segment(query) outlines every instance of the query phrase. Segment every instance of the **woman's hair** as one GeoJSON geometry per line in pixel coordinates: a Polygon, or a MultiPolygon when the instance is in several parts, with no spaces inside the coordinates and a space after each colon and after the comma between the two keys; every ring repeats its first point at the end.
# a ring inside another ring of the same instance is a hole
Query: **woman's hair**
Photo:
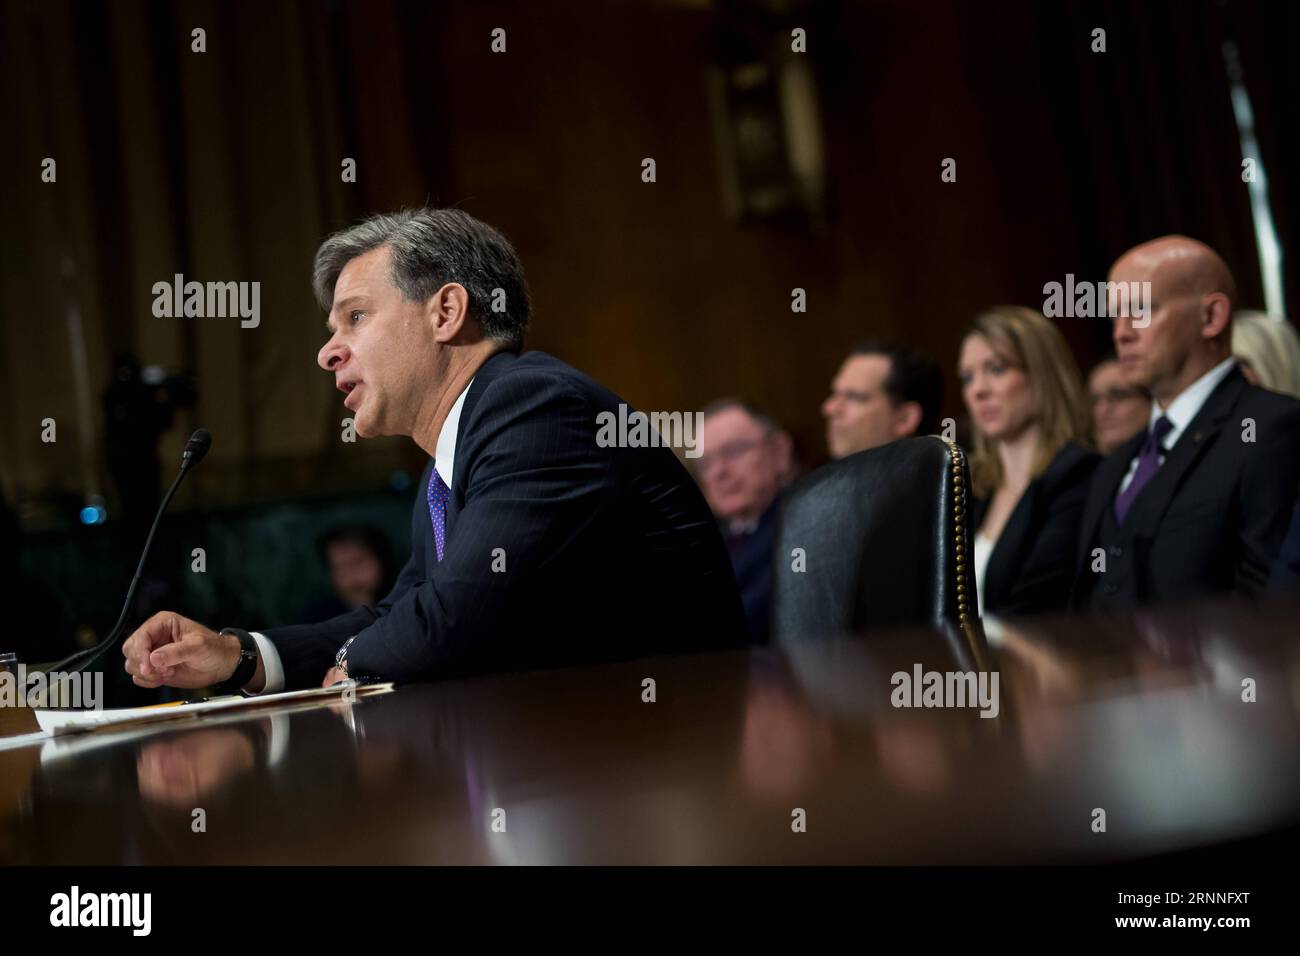
{"type": "MultiPolygon", "coordinates": [[[[1018,368],[1027,375],[1034,397],[1033,421],[1038,425],[1039,443],[1030,479],[1042,474],[1055,456],[1067,443],[1074,442],[1092,447],[1092,422],[1079,369],[1060,331],[1038,311],[1018,306],[997,306],[979,315],[963,338],[963,343],[974,334],[984,338],[997,356],[1010,367],[1018,368]]],[[[971,472],[974,495],[981,497],[989,495],[1001,482],[1004,476],[995,442],[974,427],[974,450],[971,456],[971,472]]]]}
{"type": "Polygon", "coordinates": [[[1232,325],[1232,352],[1240,359],[1248,363],[1256,374],[1262,387],[1278,392],[1300,398],[1300,340],[1294,327],[1287,321],[1274,318],[1261,312],[1244,311],[1236,313],[1232,325]]]}

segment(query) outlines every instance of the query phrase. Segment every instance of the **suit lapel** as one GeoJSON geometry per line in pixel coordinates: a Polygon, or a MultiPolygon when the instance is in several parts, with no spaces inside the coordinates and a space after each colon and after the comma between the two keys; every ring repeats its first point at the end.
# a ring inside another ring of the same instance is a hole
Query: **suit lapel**
{"type": "MultiPolygon", "coordinates": [[[[1050,508],[1052,499],[1075,468],[1092,454],[1076,444],[1070,442],[1057,452],[1042,475],[1030,482],[1008,519],[990,556],[985,575],[984,590],[986,600],[992,597],[1001,598],[1010,586],[1032,546],[1030,539],[1042,526],[1043,512],[1050,508]]],[[[983,510],[979,509],[978,519],[982,524],[983,510]]]]}
{"type": "Polygon", "coordinates": [[[985,603],[996,602],[1002,597],[1010,582],[1013,562],[1018,562],[1024,547],[1025,539],[1034,524],[1033,517],[1041,489],[1041,478],[1030,483],[1014,508],[996,542],[985,570],[984,593],[985,603]]]}
{"type": "Polygon", "coordinates": [[[1144,429],[1106,458],[1099,467],[1091,485],[1081,525],[1078,561],[1078,568],[1084,568],[1088,564],[1092,545],[1096,538],[1105,508],[1112,507],[1120,484],[1133,458],[1139,451],[1146,435],[1144,429]]]}
{"type": "Polygon", "coordinates": [[[450,496],[447,504],[446,533],[449,540],[460,511],[463,507],[470,463],[469,456],[472,450],[466,439],[474,412],[481,396],[492,381],[512,365],[519,357],[516,353],[503,351],[492,354],[478,370],[471,384],[462,408],[457,430],[454,472],[451,478],[450,496]]]}
{"type": "Polygon", "coordinates": [[[1221,427],[1235,406],[1247,383],[1239,371],[1234,369],[1209,397],[1185,429],[1174,447],[1169,451],[1163,464],[1134,501],[1125,522],[1133,533],[1147,537],[1153,536],[1181,485],[1194,465],[1218,437],[1221,427]]]}
{"type": "Polygon", "coordinates": [[[969,528],[974,528],[977,533],[982,524],[992,496],[981,498],[975,498],[972,504],[969,528]]]}

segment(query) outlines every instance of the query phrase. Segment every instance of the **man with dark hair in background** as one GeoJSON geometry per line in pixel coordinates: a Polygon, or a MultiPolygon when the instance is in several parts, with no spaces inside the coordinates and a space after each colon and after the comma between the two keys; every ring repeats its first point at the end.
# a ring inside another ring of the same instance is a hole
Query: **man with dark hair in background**
{"type": "Polygon", "coordinates": [[[332,593],[328,599],[315,603],[300,615],[305,623],[322,621],[356,608],[377,604],[394,584],[392,548],[386,535],[377,528],[365,525],[350,525],[333,528],[318,539],[317,548],[330,580],[332,593]]]}
{"type": "Polygon", "coordinates": [[[908,345],[884,340],[869,340],[854,347],[839,369],[832,383],[830,395],[823,401],[822,412],[827,421],[827,444],[831,456],[836,459],[910,436],[933,434],[939,430],[939,414],[943,393],[943,377],[939,365],[930,357],[908,345]]]}
{"type": "Polygon", "coordinates": [[[703,409],[702,454],[693,465],[709,506],[720,525],[728,547],[744,607],[751,643],[766,643],[769,635],[769,611],[773,581],[773,552],[780,493],[793,477],[793,445],[790,435],[767,414],[741,399],[720,399],[703,409]]]}

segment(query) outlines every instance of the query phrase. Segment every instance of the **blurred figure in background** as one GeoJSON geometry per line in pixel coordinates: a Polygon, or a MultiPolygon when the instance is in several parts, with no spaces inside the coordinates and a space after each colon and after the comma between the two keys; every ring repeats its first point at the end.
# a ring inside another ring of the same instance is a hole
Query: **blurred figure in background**
{"type": "Polygon", "coordinates": [[[1092,412],[1095,439],[1098,449],[1103,455],[1108,454],[1146,428],[1150,412],[1151,397],[1139,386],[1128,384],[1123,378],[1118,360],[1113,354],[1095,365],[1089,376],[1088,389],[1092,412]]]}
{"type": "Polygon", "coordinates": [[[158,447],[161,436],[173,426],[176,410],[195,406],[197,390],[192,376],[169,373],[158,366],[142,366],[134,354],[122,353],[115,357],[112,380],[101,396],[105,417],[105,452],[124,518],[135,534],[143,535],[152,522],[162,497],[161,468],[158,447]]]}
{"type": "Polygon", "coordinates": [[[773,551],[780,493],[793,477],[793,447],[790,435],[765,412],[740,399],[722,399],[711,403],[703,410],[702,453],[693,466],[710,509],[720,523],[742,598],[751,643],[765,643],[768,639],[773,570],[773,551]]]}
{"type": "Polygon", "coordinates": [[[882,340],[871,340],[854,347],[839,369],[832,383],[831,392],[821,407],[827,422],[827,443],[831,457],[837,459],[909,436],[933,434],[938,431],[943,389],[941,369],[936,361],[910,346],[882,340]]]}
{"type": "Polygon", "coordinates": [[[64,595],[56,593],[35,576],[26,572],[23,566],[24,535],[16,512],[0,489],[0,601],[6,609],[6,628],[0,639],[0,654],[17,653],[17,661],[30,664],[53,661],[72,649],[72,618],[64,595]]]}
{"type": "Polygon", "coordinates": [[[973,495],[970,526],[976,530],[973,555],[980,612],[1006,615],[1065,610],[1074,574],[1074,553],[1089,481],[1101,458],[1088,448],[1091,425],[1079,370],[1060,331],[1040,313],[1025,307],[999,306],[977,317],[963,341],[958,373],[976,437],[970,461],[973,495]]]}
{"type": "Polygon", "coordinates": [[[331,529],[318,540],[318,551],[329,574],[333,596],[308,608],[302,619],[309,623],[325,620],[359,607],[375,606],[394,585],[394,564],[391,545],[384,533],[375,527],[358,525],[331,529]]]}
{"type": "Polygon", "coordinates": [[[1273,318],[1262,312],[1240,311],[1235,315],[1232,326],[1232,349],[1242,373],[1251,384],[1300,399],[1300,337],[1290,322],[1273,318]]]}

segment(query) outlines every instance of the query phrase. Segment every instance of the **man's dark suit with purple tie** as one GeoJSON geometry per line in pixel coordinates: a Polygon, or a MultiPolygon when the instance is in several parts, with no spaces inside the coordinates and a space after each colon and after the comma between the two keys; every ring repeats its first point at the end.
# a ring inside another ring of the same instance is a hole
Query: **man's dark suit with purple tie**
{"type": "Polygon", "coordinates": [[[1257,595],[1265,589],[1293,508],[1300,471],[1300,401],[1251,385],[1235,366],[1212,392],[1138,492],[1124,495],[1117,515],[1116,500],[1123,477],[1151,434],[1144,430],[1104,460],[1094,475],[1083,515],[1071,606],[1103,612],[1144,604],[1231,593],[1257,595]],[[1093,571],[1095,548],[1103,549],[1105,571],[1093,571]]]}
{"type": "Polygon", "coordinates": [[[280,654],[287,688],[317,686],[347,639],[349,674],[404,681],[602,661],[744,644],[745,622],[727,550],[702,495],[672,451],[665,447],[599,447],[597,415],[618,412],[621,399],[588,377],[547,354],[499,352],[478,369],[461,408],[451,486],[440,488],[431,460],[423,473],[412,517],[412,553],[391,592],[376,607],[362,607],[320,624],[264,629],[280,654]]]}

